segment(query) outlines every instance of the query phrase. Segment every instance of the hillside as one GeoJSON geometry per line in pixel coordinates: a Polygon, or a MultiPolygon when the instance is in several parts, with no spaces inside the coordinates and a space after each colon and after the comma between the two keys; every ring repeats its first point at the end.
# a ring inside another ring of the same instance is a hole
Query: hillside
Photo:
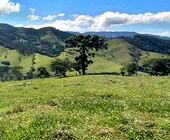
{"type": "MultiPolygon", "coordinates": [[[[106,50],[100,50],[100,51],[96,53],[96,57],[94,58],[93,59],[94,63],[93,64],[89,66],[88,73],[105,73],[120,72],[120,68],[124,65],[135,62],[139,63],[139,65],[141,65],[146,61],[152,59],[161,58],[159,59],[166,58],[170,58],[170,55],[161,53],[157,53],[149,51],[145,51],[138,48],[133,45],[122,39],[115,39],[107,41],[108,45],[108,49],[106,50]]],[[[74,52],[74,49],[66,49],[59,57],[59,58],[64,59],[68,59],[73,60],[76,55],[76,52],[74,52]]]]}
{"type": "MultiPolygon", "coordinates": [[[[73,32],[71,33],[63,32],[50,27],[42,28],[38,30],[30,28],[18,28],[5,24],[0,24],[0,61],[9,61],[11,64],[11,66],[22,66],[25,73],[33,66],[36,68],[43,66],[47,68],[50,73],[50,67],[51,62],[57,58],[63,59],[67,58],[74,61],[74,57],[78,54],[74,50],[74,48],[65,48],[65,40],[72,36],[73,32]]],[[[136,62],[140,64],[147,60],[154,58],[170,58],[170,40],[156,36],[150,35],[143,35],[131,32],[90,32],[84,34],[98,35],[107,38],[108,46],[108,50],[100,50],[94,59],[94,63],[88,68],[88,73],[108,73],[119,72],[121,67],[129,63],[136,62]]],[[[80,34],[79,32],[75,34],[80,34]]]]}
{"type": "MultiPolygon", "coordinates": [[[[141,50],[136,48],[132,45],[125,41],[121,39],[115,39],[117,40],[112,40],[108,41],[109,47],[108,45],[108,50],[102,50],[98,52],[97,53],[95,58],[93,58],[94,63],[93,64],[89,66],[88,73],[106,73],[119,72],[121,67],[126,64],[134,62],[138,62],[141,64],[145,61],[154,58],[169,58],[169,55],[144,51],[141,50]]],[[[20,53],[15,50],[11,50],[7,48],[1,47],[0,48],[0,61],[9,61],[11,64],[11,66],[22,66],[24,71],[25,72],[29,71],[32,66],[36,68],[43,66],[47,68],[49,72],[50,71],[49,67],[52,61],[53,61],[57,58],[55,57],[51,57],[44,55],[43,55],[36,53],[37,54],[24,55],[20,53]],[[34,58],[34,62],[33,64],[33,60],[34,58]]],[[[72,49],[67,48],[67,49],[58,56],[58,58],[63,59],[69,58],[72,62],[73,61],[75,56],[76,56],[76,52],[72,49]]]]}
{"type": "Polygon", "coordinates": [[[33,139],[40,140],[51,140],[68,138],[68,140],[74,139],[89,140],[94,140],[99,139],[103,140],[124,139],[157,139],[162,140],[169,139],[170,109],[170,86],[169,88],[170,81],[169,77],[123,77],[109,76],[103,75],[105,76],[87,76],[58,79],[33,80],[29,81],[11,82],[0,83],[0,139],[7,140],[33,139]]]}
{"type": "Polygon", "coordinates": [[[10,62],[11,66],[19,66],[23,67],[23,71],[24,73],[29,71],[32,66],[34,66],[36,68],[43,66],[45,66],[49,71],[49,67],[51,63],[51,62],[55,60],[55,58],[44,55],[39,54],[37,53],[33,55],[33,54],[28,55],[24,55],[20,53],[15,50],[11,50],[7,48],[1,47],[0,45],[0,61],[6,61],[10,62]],[[34,64],[33,62],[34,60],[34,64]]]}
{"type": "Polygon", "coordinates": [[[125,40],[136,47],[137,48],[141,49],[145,51],[157,52],[158,53],[170,54],[170,40],[166,39],[163,39],[156,37],[148,35],[135,35],[133,38],[125,37],[122,38],[125,40]]]}
{"type": "Polygon", "coordinates": [[[48,27],[37,30],[32,28],[19,28],[15,27],[5,24],[0,24],[0,45],[6,48],[13,49],[11,50],[16,50],[22,54],[28,54],[39,53],[45,55],[52,56],[56,56],[60,54],[60,53],[64,51],[64,41],[71,36],[71,34],[57,30],[54,28],[48,27]]]}

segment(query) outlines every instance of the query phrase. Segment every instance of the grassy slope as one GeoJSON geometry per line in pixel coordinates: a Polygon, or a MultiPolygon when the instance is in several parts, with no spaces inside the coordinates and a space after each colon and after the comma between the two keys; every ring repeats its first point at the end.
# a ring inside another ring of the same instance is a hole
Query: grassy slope
{"type": "Polygon", "coordinates": [[[169,55],[158,53],[151,52],[141,51],[141,54],[139,63],[141,64],[148,60],[153,59],[161,59],[170,58],[170,55],[169,55]]]}
{"type": "Polygon", "coordinates": [[[93,58],[94,63],[93,64],[89,66],[88,71],[88,73],[102,73],[107,72],[105,73],[119,72],[119,71],[121,67],[121,65],[109,60],[103,58],[98,56],[94,57],[96,58],[93,58]]]}
{"type": "Polygon", "coordinates": [[[55,58],[52,58],[44,55],[36,54],[35,57],[35,63],[36,61],[35,68],[37,68],[43,66],[44,67],[45,66],[49,72],[50,70],[50,66],[53,60],[54,62],[55,58]]]}
{"type": "Polygon", "coordinates": [[[0,47],[0,60],[3,60],[10,61],[11,65],[19,65],[19,52],[18,54],[15,50],[11,50],[4,48],[0,47]]]}
{"type": "Polygon", "coordinates": [[[132,62],[132,57],[130,55],[130,48],[134,47],[128,43],[127,42],[123,40],[117,39],[118,40],[114,40],[108,41],[108,48],[107,50],[103,50],[99,52],[98,53],[99,56],[111,61],[116,63],[120,65],[121,64],[126,64],[132,62]]]}
{"type": "Polygon", "coordinates": [[[164,54],[149,52],[143,51],[134,47],[134,46],[130,44],[125,41],[120,39],[115,39],[117,40],[112,40],[108,41],[108,49],[106,50],[102,50],[97,53],[97,57],[95,58],[94,59],[94,64],[91,65],[88,72],[119,72],[122,65],[126,65],[126,64],[134,62],[137,57],[139,57],[139,64],[141,64],[141,65],[147,60],[157,58],[170,58],[170,56],[164,54]],[[135,56],[133,51],[135,51],[139,52],[140,55],[135,54],[135,56]]]}
{"type": "Polygon", "coordinates": [[[84,76],[80,77],[75,77],[60,79],[50,79],[15,82],[0,83],[0,139],[9,140],[14,140],[27,139],[31,140],[36,139],[54,139],[58,137],[63,137],[63,135],[71,138],[73,137],[77,139],[88,140],[99,139],[103,140],[132,139],[160,139],[158,140],[170,139],[170,91],[170,81],[169,77],[127,77],[105,76],[84,76]]]}
{"type": "MultiPolygon", "coordinates": [[[[12,66],[21,66],[23,67],[25,72],[29,70],[32,65],[32,61],[33,55],[22,55],[18,53],[18,52],[14,50],[10,50],[6,48],[0,47],[0,61],[5,60],[10,62],[12,66]]],[[[34,68],[37,68],[41,66],[45,66],[49,71],[49,67],[51,63],[55,58],[52,58],[44,55],[36,54],[35,55],[35,62],[36,62],[34,66],[36,67],[34,68]]]]}

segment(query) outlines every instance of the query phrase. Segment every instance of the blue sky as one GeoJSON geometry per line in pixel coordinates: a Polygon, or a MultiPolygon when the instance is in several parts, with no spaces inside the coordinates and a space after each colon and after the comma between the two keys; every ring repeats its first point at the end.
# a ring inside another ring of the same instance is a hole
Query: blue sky
{"type": "Polygon", "coordinates": [[[162,35],[166,36],[170,36],[170,0],[1,0],[0,5],[0,22],[10,24],[16,26],[22,26],[27,27],[40,28],[46,26],[50,26],[66,31],[77,31],[81,32],[92,31],[134,31],[142,33],[150,33],[162,35]]]}

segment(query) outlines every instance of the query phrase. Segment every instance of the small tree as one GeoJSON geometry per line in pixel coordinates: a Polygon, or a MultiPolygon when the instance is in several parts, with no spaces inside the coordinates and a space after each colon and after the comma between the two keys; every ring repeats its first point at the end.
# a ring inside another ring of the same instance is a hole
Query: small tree
{"type": "Polygon", "coordinates": [[[125,74],[124,72],[128,72],[126,73],[130,76],[137,74],[137,73],[139,69],[139,68],[138,64],[135,63],[131,63],[127,65],[121,69],[121,73],[122,72],[125,74]]]}
{"type": "Polygon", "coordinates": [[[15,67],[11,67],[11,71],[14,76],[16,80],[22,80],[23,76],[22,72],[23,68],[24,67],[18,66],[13,66],[15,67]]]}
{"type": "Polygon", "coordinates": [[[9,66],[3,65],[1,66],[0,67],[0,80],[5,80],[6,79],[5,76],[6,78],[9,74],[10,69],[9,66]]]}
{"type": "Polygon", "coordinates": [[[37,69],[38,73],[37,76],[40,78],[46,78],[50,77],[50,75],[48,71],[47,71],[45,67],[40,67],[37,69]]]}
{"type": "Polygon", "coordinates": [[[26,74],[26,79],[33,79],[35,75],[36,74],[34,74],[36,70],[34,69],[36,68],[32,67],[31,68],[26,74]]]}
{"type": "Polygon", "coordinates": [[[61,75],[65,77],[66,77],[66,72],[71,70],[72,64],[73,63],[71,63],[67,60],[63,60],[57,59],[57,60],[52,62],[51,67],[51,71],[55,72],[56,75],[61,75]]]}
{"type": "Polygon", "coordinates": [[[88,69],[89,64],[92,64],[93,62],[90,58],[90,57],[94,57],[95,56],[95,52],[94,54],[93,50],[98,51],[100,49],[107,49],[107,44],[103,38],[96,36],[89,36],[91,35],[85,36],[81,35],[79,36],[75,36],[70,39],[66,41],[67,45],[67,47],[73,48],[74,47],[75,47],[79,49],[79,56],[78,56],[74,59],[76,60],[78,65],[81,70],[83,75],[87,74],[86,73],[87,67],[88,69]]]}
{"type": "Polygon", "coordinates": [[[120,70],[121,75],[124,76],[125,76],[126,70],[125,66],[124,68],[123,66],[120,70]]]}

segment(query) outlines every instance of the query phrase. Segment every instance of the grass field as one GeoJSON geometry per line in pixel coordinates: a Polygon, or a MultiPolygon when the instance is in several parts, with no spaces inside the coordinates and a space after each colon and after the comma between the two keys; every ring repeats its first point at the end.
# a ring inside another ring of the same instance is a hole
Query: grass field
{"type": "Polygon", "coordinates": [[[87,76],[73,77],[61,79],[50,79],[14,82],[10,82],[0,83],[0,139],[5,140],[53,140],[57,139],[66,140],[72,140],[76,139],[85,140],[119,140],[124,139],[139,140],[148,140],[152,139],[157,140],[170,140],[170,82],[169,77],[128,77],[108,76],[104,75],[102,76],[87,76]]]}

